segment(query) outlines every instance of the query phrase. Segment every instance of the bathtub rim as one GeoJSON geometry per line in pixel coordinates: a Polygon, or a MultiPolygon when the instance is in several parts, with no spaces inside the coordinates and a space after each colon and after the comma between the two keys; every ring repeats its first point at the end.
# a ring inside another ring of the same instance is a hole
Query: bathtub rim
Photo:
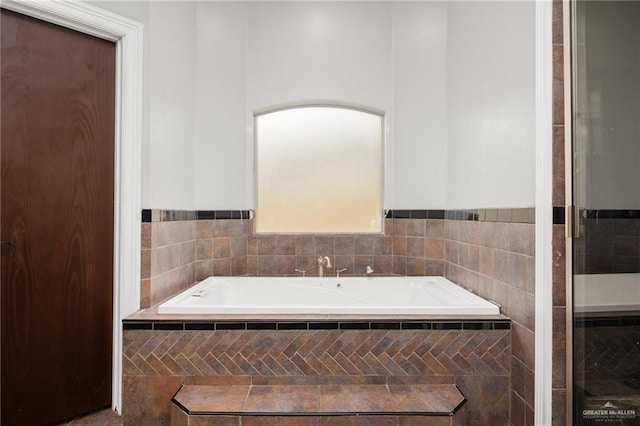
{"type": "Polygon", "coordinates": [[[180,320],[195,321],[199,320],[218,321],[289,321],[366,321],[397,321],[402,320],[409,321],[430,320],[435,321],[439,320],[443,321],[464,320],[472,321],[493,320],[500,321],[511,320],[511,318],[503,314],[462,314],[458,315],[440,314],[372,314],[368,315],[358,314],[173,314],[159,313],[157,309],[160,303],[148,308],[142,309],[124,318],[123,321],[170,321],[180,320]]]}
{"type": "MultiPolygon", "coordinates": [[[[123,321],[131,322],[140,321],[174,321],[178,320],[195,321],[201,320],[208,321],[298,321],[419,321],[427,320],[432,321],[451,321],[455,320],[470,321],[511,321],[511,318],[503,314],[501,310],[498,314],[408,314],[389,313],[349,314],[342,313],[324,314],[261,313],[207,314],[182,313],[180,314],[158,313],[158,306],[174,297],[177,293],[148,308],[142,309],[124,318],[123,321]]],[[[192,287],[199,283],[194,283],[179,293],[192,287]]],[[[409,278],[405,276],[391,276],[395,278],[409,278]]],[[[427,278],[427,276],[418,276],[413,278],[427,278]]],[[[482,298],[491,303],[496,303],[482,298]]]]}
{"type": "Polygon", "coordinates": [[[462,315],[493,315],[502,313],[502,306],[487,298],[481,296],[455,283],[444,276],[377,276],[373,277],[353,276],[336,277],[332,276],[318,277],[275,276],[210,276],[155,305],[156,313],[163,315],[217,315],[230,316],[235,315],[248,316],[279,315],[304,316],[308,315],[333,316],[337,315],[370,318],[377,316],[414,315],[419,317],[448,315],[456,318],[462,315]],[[398,282],[390,285],[390,290],[395,285],[409,286],[405,290],[412,291],[416,283],[420,289],[434,281],[437,285],[432,296],[437,296],[444,287],[445,297],[458,296],[463,303],[436,303],[420,305],[398,305],[383,303],[382,299],[374,300],[374,305],[348,305],[337,304],[310,306],[307,301],[306,305],[272,304],[261,306],[252,303],[245,305],[202,305],[203,310],[222,310],[227,312],[198,312],[198,304],[187,303],[181,306],[181,301],[189,301],[190,297],[198,287],[204,286],[205,296],[209,291],[210,286],[221,287],[222,291],[229,286],[234,286],[233,282],[244,283],[255,280],[255,285],[280,285],[280,281],[288,281],[283,289],[309,285],[309,291],[316,291],[318,284],[323,288],[322,283],[333,284],[348,284],[349,280],[353,285],[368,286],[370,282],[385,283],[385,279],[394,280],[398,282]],[[169,311],[160,312],[163,304],[169,304],[169,311]]]}

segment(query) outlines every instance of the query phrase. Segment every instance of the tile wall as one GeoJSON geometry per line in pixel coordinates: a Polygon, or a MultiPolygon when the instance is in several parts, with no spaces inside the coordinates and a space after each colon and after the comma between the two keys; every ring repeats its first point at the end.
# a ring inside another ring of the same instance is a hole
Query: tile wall
{"type": "MultiPolygon", "coordinates": [[[[495,225],[529,220],[530,209],[502,209],[457,212],[460,219],[455,219],[456,211],[448,211],[446,221],[444,211],[435,211],[438,218],[416,218],[415,211],[391,212],[385,223],[385,233],[364,235],[350,234],[325,235],[321,234],[253,234],[253,221],[249,219],[190,219],[180,220],[164,219],[142,223],[142,308],[150,307],[200,280],[212,275],[227,276],[277,276],[302,275],[296,269],[303,271],[309,276],[317,276],[316,259],[320,256],[329,256],[334,266],[325,273],[333,275],[337,269],[346,269],[341,275],[364,275],[367,266],[372,266],[375,275],[440,276],[445,275],[445,264],[449,265],[448,274],[455,282],[459,279],[479,280],[480,274],[464,250],[460,258],[444,257],[449,239],[449,250],[458,247],[451,244],[458,229],[449,225],[449,237],[445,238],[445,224],[461,222],[462,244],[471,243],[464,240],[469,228],[475,233],[482,228],[486,235],[496,229],[498,249],[508,250],[501,238],[517,238],[520,244],[525,244],[531,257],[533,241],[532,225],[495,225]],[[467,219],[478,223],[466,225],[467,219]]],[[[171,212],[153,211],[157,217],[169,217],[171,212]]],[[[478,284],[470,282],[468,287],[476,291],[478,284]]],[[[472,247],[470,255],[476,255],[476,247],[472,247]]],[[[502,276],[502,283],[511,277],[502,276]]]]}
{"type": "Polygon", "coordinates": [[[554,214],[552,237],[552,284],[553,288],[552,327],[553,340],[552,345],[552,426],[561,426],[567,423],[566,413],[571,403],[567,401],[567,326],[572,324],[567,324],[566,290],[567,286],[566,275],[567,256],[572,254],[567,252],[564,211],[566,202],[565,197],[565,101],[564,92],[565,88],[564,67],[564,43],[563,0],[553,0],[553,21],[552,25],[553,61],[553,118],[553,190],[552,199],[554,214]]]}
{"type": "Polygon", "coordinates": [[[181,291],[194,283],[195,279],[196,233],[196,220],[181,220],[179,221],[142,222],[141,261],[141,308],[148,308],[181,291]]]}
{"type": "Polygon", "coordinates": [[[493,221],[475,217],[470,220],[446,220],[444,240],[445,248],[445,276],[452,281],[483,297],[501,305],[503,313],[512,319],[511,398],[511,424],[516,425],[532,425],[534,417],[534,397],[535,275],[535,226],[532,222],[533,208],[531,214],[513,215],[510,221],[493,221]]]}
{"type": "Polygon", "coordinates": [[[210,276],[240,276],[247,275],[247,243],[248,234],[252,227],[252,223],[248,220],[208,219],[197,221],[195,234],[197,239],[195,261],[195,280],[199,281],[210,276]]]}
{"type": "Polygon", "coordinates": [[[377,273],[390,275],[392,271],[393,238],[389,232],[392,221],[387,219],[387,233],[378,235],[324,235],[320,234],[308,235],[303,234],[293,235],[257,235],[251,234],[248,239],[247,266],[248,275],[264,276],[279,275],[285,276],[298,274],[295,269],[303,270],[307,276],[316,276],[318,272],[316,259],[321,256],[328,256],[331,260],[332,268],[325,268],[325,275],[335,275],[337,269],[346,269],[340,275],[365,275],[366,266],[371,266],[377,273]]]}

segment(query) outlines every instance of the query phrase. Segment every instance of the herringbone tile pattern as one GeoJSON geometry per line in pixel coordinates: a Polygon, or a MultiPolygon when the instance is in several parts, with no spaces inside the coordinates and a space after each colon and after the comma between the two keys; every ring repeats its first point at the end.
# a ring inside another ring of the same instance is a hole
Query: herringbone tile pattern
{"type": "Polygon", "coordinates": [[[133,376],[225,376],[238,375],[261,376],[358,376],[375,375],[398,376],[433,375],[475,375],[482,376],[509,375],[511,350],[509,330],[293,330],[289,331],[253,330],[177,331],[125,330],[123,346],[124,375],[133,376]]]}
{"type": "Polygon", "coordinates": [[[640,326],[614,326],[612,327],[596,327],[576,328],[575,333],[576,346],[581,350],[576,350],[576,382],[591,395],[630,395],[637,394],[637,389],[624,381],[640,373],[640,348],[638,344],[640,340],[640,326]]]}

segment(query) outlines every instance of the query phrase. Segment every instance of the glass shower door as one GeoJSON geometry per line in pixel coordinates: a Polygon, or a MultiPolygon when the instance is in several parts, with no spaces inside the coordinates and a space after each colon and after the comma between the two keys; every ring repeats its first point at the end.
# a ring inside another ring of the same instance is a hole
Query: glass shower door
{"type": "Polygon", "coordinates": [[[573,329],[574,425],[640,425],[640,1],[580,1],[572,2],[573,136],[573,203],[576,207],[573,247],[573,329]]]}

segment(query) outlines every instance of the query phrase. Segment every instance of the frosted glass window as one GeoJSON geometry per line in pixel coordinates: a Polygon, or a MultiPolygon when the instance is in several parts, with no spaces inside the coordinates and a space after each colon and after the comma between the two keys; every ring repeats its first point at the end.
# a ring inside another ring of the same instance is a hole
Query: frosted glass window
{"type": "Polygon", "coordinates": [[[376,114],[348,108],[314,106],[286,109],[255,116],[256,134],[256,192],[257,196],[255,222],[256,232],[271,233],[369,233],[382,231],[383,129],[383,116],[376,114]]]}

